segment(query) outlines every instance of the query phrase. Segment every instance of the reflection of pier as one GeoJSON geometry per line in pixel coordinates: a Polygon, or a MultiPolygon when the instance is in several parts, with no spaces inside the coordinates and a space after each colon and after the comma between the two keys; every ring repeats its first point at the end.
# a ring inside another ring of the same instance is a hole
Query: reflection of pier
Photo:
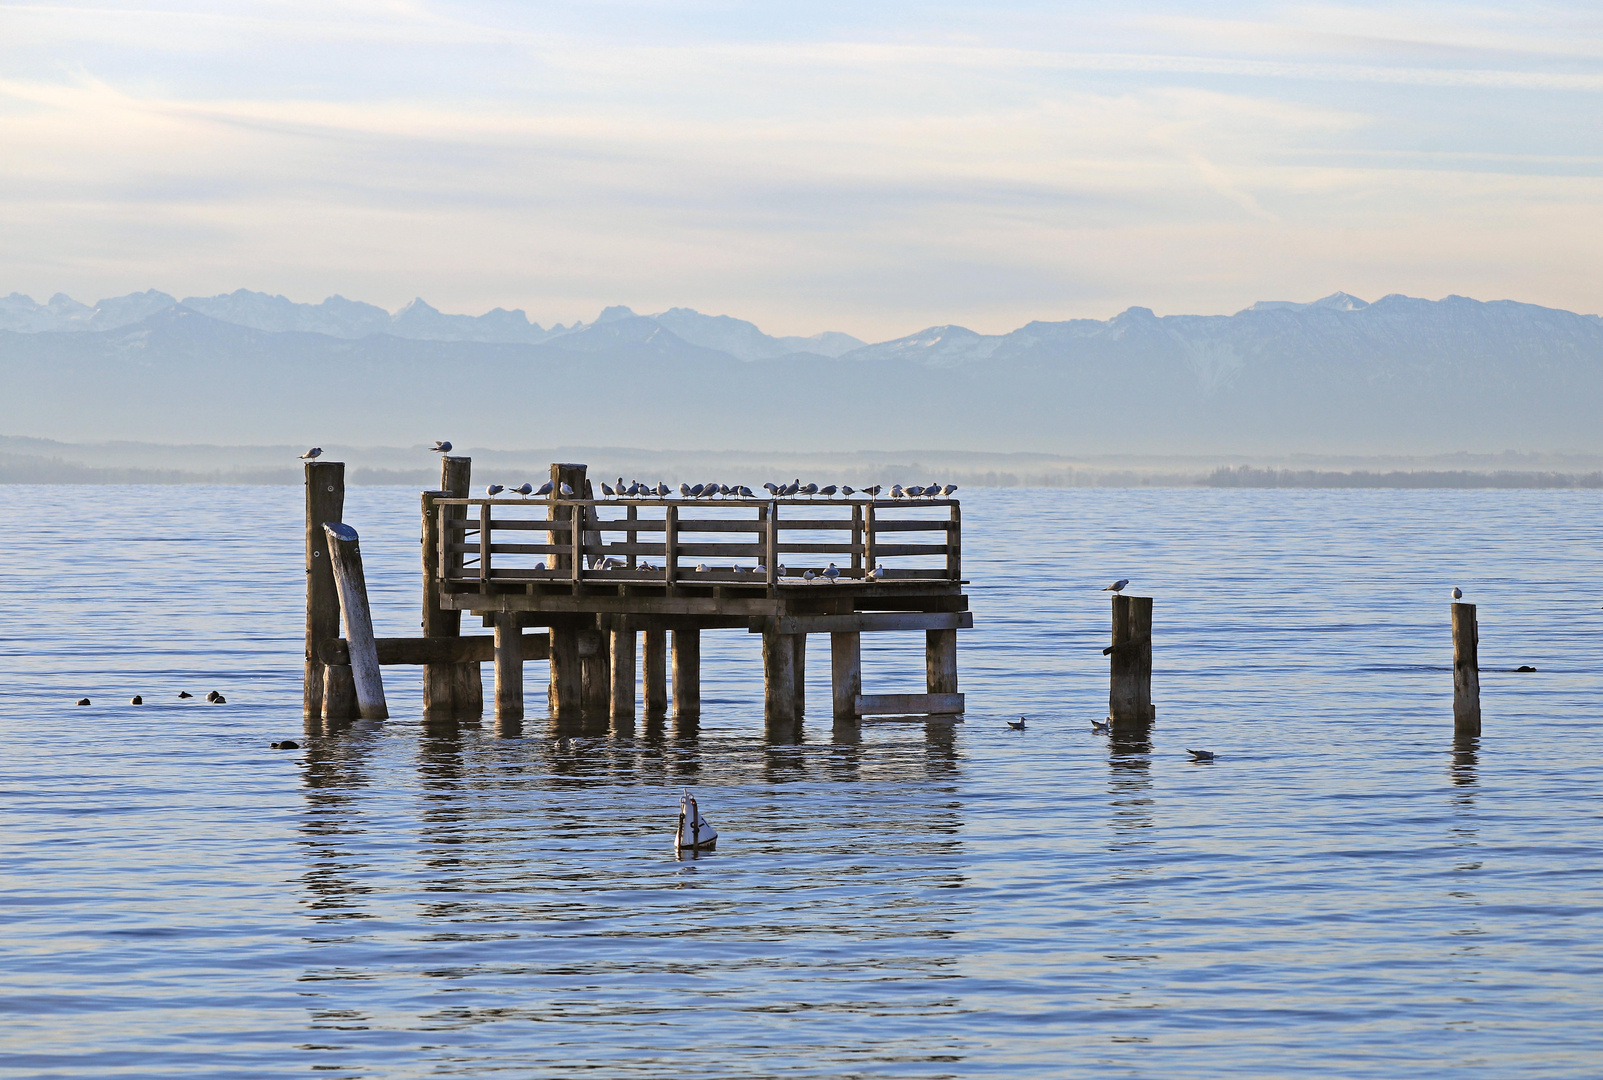
{"type": "Polygon", "coordinates": [[[763,635],[764,714],[771,732],[793,727],[805,711],[804,661],[809,634],[830,635],[833,715],[840,722],[877,714],[959,714],[965,705],[957,684],[957,630],[973,626],[961,575],[961,507],[953,499],[595,499],[583,465],[552,465],[552,489],[573,495],[549,498],[471,498],[469,460],[447,458],[440,491],[422,494],[423,638],[373,640],[348,579],[356,534],[321,528],[343,516],[343,463],[307,462],[307,715],[334,718],[361,715],[383,716],[379,664],[423,664],[425,714],[437,717],[483,714],[482,662],[495,663],[494,713],[500,722],[523,717],[523,663],[533,658],[550,661],[550,711],[559,722],[602,713],[616,721],[635,716],[637,674],[647,719],[667,714],[670,664],[673,714],[683,721],[700,713],[700,633],[730,628],[763,635]],[[862,633],[924,631],[927,691],[922,694],[864,694],[861,672],[862,633]],[[494,635],[461,636],[461,613],[478,614],[494,635]],[[337,636],[342,602],[345,609],[346,638],[337,636]]]}

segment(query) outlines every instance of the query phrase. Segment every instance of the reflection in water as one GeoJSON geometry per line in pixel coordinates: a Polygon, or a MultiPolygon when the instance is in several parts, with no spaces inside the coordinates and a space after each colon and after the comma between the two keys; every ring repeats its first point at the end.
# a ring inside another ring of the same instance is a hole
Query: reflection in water
{"type": "Polygon", "coordinates": [[[1448,846],[1455,854],[1453,885],[1447,895],[1469,908],[1467,921],[1449,932],[1458,942],[1451,953],[1455,961],[1469,962],[1471,966],[1454,972],[1453,979],[1460,984],[1479,984],[1484,976],[1482,950],[1478,940],[1485,933],[1481,918],[1482,901],[1470,886],[1484,866],[1480,854],[1479,823],[1476,813],[1475,799],[1478,783],[1479,737],[1455,735],[1448,773],[1452,786],[1448,798],[1452,815],[1448,831],[1448,846]]]}
{"type": "MultiPolygon", "coordinates": [[[[1152,744],[1149,724],[1116,725],[1109,741],[1109,770],[1108,793],[1110,838],[1105,848],[1109,854],[1107,877],[1111,892],[1108,907],[1106,960],[1112,962],[1111,974],[1119,988],[1137,971],[1143,971],[1159,959],[1148,925],[1154,918],[1147,883],[1156,871],[1156,844],[1151,769],[1152,744]]],[[[1099,997],[1104,1004],[1115,1009],[1146,1009],[1155,1005],[1151,992],[1142,982],[1136,990],[1113,989],[1099,997]]],[[[1109,1036],[1114,1042],[1131,1038],[1123,1032],[1109,1036]]]]}

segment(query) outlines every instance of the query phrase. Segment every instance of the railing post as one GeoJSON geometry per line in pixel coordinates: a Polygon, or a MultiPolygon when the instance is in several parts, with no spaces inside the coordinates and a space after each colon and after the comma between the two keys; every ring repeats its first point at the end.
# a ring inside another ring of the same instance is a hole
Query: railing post
{"type": "MultiPolygon", "coordinates": [[[[678,541],[678,505],[670,503],[666,507],[665,538],[665,581],[671,587],[677,581],[678,541]]],[[[675,637],[676,647],[678,636],[677,631],[675,637]]]]}
{"type": "Polygon", "coordinates": [[[961,580],[961,515],[959,502],[953,501],[950,505],[950,520],[947,532],[947,578],[954,581],[961,580]]]}
{"type": "Polygon", "coordinates": [[[776,499],[768,502],[764,565],[766,569],[766,583],[770,591],[776,588],[779,577],[778,565],[779,503],[776,499]]]}
{"type": "MultiPolygon", "coordinates": [[[[638,533],[636,529],[630,528],[625,531],[627,543],[630,549],[626,557],[626,565],[629,570],[635,570],[637,566],[637,554],[633,549],[637,543],[638,533]]],[[[627,508],[626,515],[626,520],[630,522],[638,521],[638,506],[632,502],[627,508]]]]}
{"type": "Polygon", "coordinates": [[[863,506],[855,502],[852,507],[851,574],[853,578],[861,578],[864,572],[863,567],[864,558],[862,537],[863,533],[863,506]]]}
{"type": "Polygon", "coordinates": [[[870,573],[877,567],[875,548],[876,538],[875,534],[876,526],[876,506],[874,501],[870,501],[864,507],[864,550],[865,574],[870,573]]]}
{"type": "Polygon", "coordinates": [[[488,585],[491,579],[492,554],[491,549],[492,526],[491,505],[486,501],[479,507],[479,519],[480,577],[481,585],[488,585]]]}
{"type": "MultiPolygon", "coordinates": [[[[484,712],[484,690],[480,662],[466,662],[442,666],[450,672],[451,685],[448,700],[452,714],[460,718],[479,718],[484,712]]],[[[441,552],[438,564],[443,578],[460,579],[463,573],[464,553],[449,551],[450,545],[458,542],[458,527],[465,525],[467,508],[463,506],[440,507],[439,524],[441,552]]],[[[471,495],[471,458],[444,456],[441,465],[441,490],[448,498],[465,499],[471,495]]],[[[441,611],[438,636],[456,637],[460,635],[461,611],[441,611]]],[[[460,542],[466,543],[466,528],[461,528],[460,542]]]]}

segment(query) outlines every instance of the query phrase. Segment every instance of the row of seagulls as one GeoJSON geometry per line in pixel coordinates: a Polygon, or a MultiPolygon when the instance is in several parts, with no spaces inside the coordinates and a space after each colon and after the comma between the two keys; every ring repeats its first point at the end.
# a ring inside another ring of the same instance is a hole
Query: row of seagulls
{"type": "Polygon", "coordinates": [[[893,485],[890,494],[893,499],[949,497],[958,490],[957,485],[951,484],[942,485],[938,484],[931,484],[926,486],[911,485],[905,488],[901,485],[893,485]]]}

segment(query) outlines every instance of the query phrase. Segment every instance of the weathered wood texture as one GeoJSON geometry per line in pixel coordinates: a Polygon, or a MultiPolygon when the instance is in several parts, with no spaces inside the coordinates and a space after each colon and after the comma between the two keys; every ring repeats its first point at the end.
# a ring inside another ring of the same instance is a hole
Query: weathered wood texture
{"type": "Polygon", "coordinates": [[[651,718],[666,716],[668,706],[667,687],[667,630],[649,629],[643,633],[642,677],[642,691],[646,717],[651,718]]]}
{"type": "Polygon", "coordinates": [[[795,669],[796,649],[791,635],[763,634],[764,700],[764,720],[768,726],[791,724],[796,720],[796,674],[795,669]]]}
{"type": "Polygon", "coordinates": [[[832,688],[833,715],[835,719],[852,719],[857,717],[856,700],[862,693],[861,652],[861,633],[853,632],[831,632],[832,688]]]}
{"type": "Polygon", "coordinates": [[[324,665],[322,677],[323,695],[321,705],[321,718],[326,721],[346,721],[355,719],[360,715],[351,665],[347,664],[324,665]]]}
{"type": "Polygon", "coordinates": [[[520,720],[524,715],[524,679],[521,629],[518,624],[518,617],[512,613],[497,614],[494,636],[495,659],[494,680],[494,714],[497,721],[520,720]]]}
{"type": "Polygon", "coordinates": [[[610,651],[611,688],[609,714],[612,719],[634,719],[636,712],[636,691],[635,678],[636,668],[637,634],[633,631],[613,631],[609,633],[610,651]]]}
{"type": "MultiPolygon", "coordinates": [[[[494,660],[494,637],[489,635],[470,635],[454,638],[375,638],[379,665],[473,665],[494,660]]],[[[547,660],[549,656],[550,635],[541,631],[524,631],[521,652],[525,660],[547,660]]],[[[348,642],[341,637],[322,642],[318,652],[324,664],[349,664],[348,642]]],[[[596,635],[580,633],[578,647],[580,657],[593,654],[598,646],[596,635]]]]}
{"type": "MultiPolygon", "coordinates": [[[[479,660],[448,665],[430,665],[424,672],[425,716],[448,715],[463,718],[477,718],[483,715],[484,702],[482,673],[479,660]]],[[[432,591],[425,582],[423,631],[426,637],[453,637],[459,634],[461,612],[441,607],[437,587],[432,591]]],[[[432,560],[437,574],[448,568],[442,564],[442,556],[437,550],[431,560],[427,552],[430,547],[439,547],[444,526],[453,510],[460,519],[462,508],[434,505],[425,495],[424,542],[425,575],[432,560]]],[[[444,456],[441,462],[440,498],[462,499],[471,496],[471,458],[444,456]]]]}
{"type": "Polygon", "coordinates": [[[902,694],[858,695],[856,702],[856,710],[859,715],[927,715],[961,714],[964,710],[964,695],[960,693],[950,694],[902,694]]]}
{"type": "Polygon", "coordinates": [[[549,659],[550,663],[549,700],[551,715],[560,721],[577,720],[581,714],[582,672],[578,629],[574,627],[553,627],[550,633],[549,659]]]}
{"type": "Polygon", "coordinates": [[[927,692],[932,695],[953,695],[958,693],[957,629],[933,629],[926,631],[926,676],[927,692]]]}
{"type": "Polygon", "coordinates": [[[1110,657],[1110,683],[1109,716],[1113,721],[1121,723],[1146,723],[1154,718],[1154,710],[1151,699],[1152,643],[1152,597],[1116,595],[1112,599],[1112,640],[1108,650],[1110,657]]]}
{"type": "Polygon", "coordinates": [[[316,654],[317,644],[338,635],[340,618],[338,596],[328,555],[324,522],[340,522],[343,517],[344,485],[344,463],[310,461],[305,464],[305,513],[306,647],[303,680],[303,717],[310,720],[323,714],[324,665],[316,654]]]}
{"type": "Polygon", "coordinates": [[[610,670],[610,653],[604,646],[593,655],[581,657],[582,686],[581,691],[581,708],[584,713],[593,716],[604,716],[608,714],[612,685],[610,670]]]}
{"type": "Polygon", "coordinates": [[[953,630],[973,627],[973,613],[964,612],[854,612],[849,614],[782,616],[753,621],[748,628],[753,633],[773,632],[785,634],[935,630],[953,630]]]}
{"type": "Polygon", "coordinates": [[[785,635],[791,639],[794,652],[793,666],[794,672],[794,696],[793,715],[798,721],[805,716],[806,686],[806,655],[807,635],[803,633],[785,635]]]}
{"type": "Polygon", "coordinates": [[[363,571],[358,534],[355,529],[341,523],[329,523],[324,526],[348,645],[360,716],[364,719],[376,720],[387,719],[388,715],[363,571]]]}
{"type": "Polygon", "coordinates": [[[677,718],[699,717],[701,711],[700,692],[700,631],[695,629],[674,630],[672,636],[673,694],[674,713],[677,718]]]}
{"type": "Polygon", "coordinates": [[[1454,709],[1455,731],[1458,735],[1479,737],[1481,731],[1481,718],[1478,655],[1478,626],[1476,605],[1456,602],[1451,605],[1451,619],[1454,650],[1454,709]]]}

